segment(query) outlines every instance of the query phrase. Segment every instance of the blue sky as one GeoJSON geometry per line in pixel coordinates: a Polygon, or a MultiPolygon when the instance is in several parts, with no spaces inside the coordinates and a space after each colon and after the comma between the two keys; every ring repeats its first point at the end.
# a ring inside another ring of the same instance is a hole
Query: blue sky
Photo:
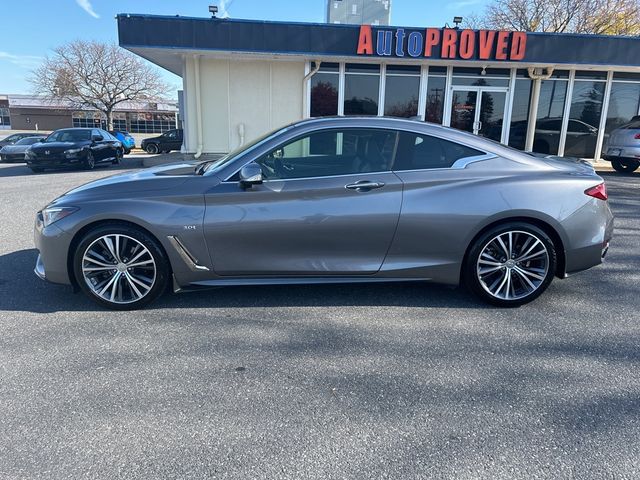
{"type": "MultiPolygon", "coordinates": [[[[55,47],[71,40],[82,39],[110,42],[117,42],[116,22],[114,18],[117,13],[143,13],[208,17],[208,4],[216,4],[232,18],[244,18],[248,19],[323,22],[326,0],[183,0],[179,1],[157,0],[7,0],[3,12],[1,31],[3,40],[0,44],[0,94],[15,93],[34,93],[27,79],[31,70],[55,47]]],[[[489,0],[392,0],[392,23],[396,25],[415,26],[441,26],[455,15],[464,15],[482,10],[489,0]]],[[[181,79],[165,71],[167,81],[178,88],[181,79]]]]}

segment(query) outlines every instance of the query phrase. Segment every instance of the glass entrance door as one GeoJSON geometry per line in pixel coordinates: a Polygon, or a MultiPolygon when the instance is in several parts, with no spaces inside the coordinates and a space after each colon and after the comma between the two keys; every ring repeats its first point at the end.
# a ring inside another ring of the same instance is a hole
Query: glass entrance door
{"type": "Polygon", "coordinates": [[[450,126],[465,131],[500,142],[503,134],[507,89],[503,89],[475,87],[463,87],[459,88],[453,87],[450,116],[450,126]]]}

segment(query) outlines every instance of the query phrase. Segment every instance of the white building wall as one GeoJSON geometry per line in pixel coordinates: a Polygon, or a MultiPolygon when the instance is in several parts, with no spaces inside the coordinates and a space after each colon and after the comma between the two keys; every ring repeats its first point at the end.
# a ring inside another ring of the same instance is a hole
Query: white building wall
{"type": "MultiPolygon", "coordinates": [[[[200,57],[200,87],[201,93],[200,104],[202,117],[203,149],[204,153],[225,153],[238,147],[242,141],[241,136],[243,132],[245,143],[280,126],[299,120],[303,118],[303,80],[305,73],[305,62],[213,59],[200,57]]],[[[185,60],[185,92],[186,118],[185,147],[187,151],[193,153],[197,147],[197,123],[195,61],[192,56],[185,60]]]]}

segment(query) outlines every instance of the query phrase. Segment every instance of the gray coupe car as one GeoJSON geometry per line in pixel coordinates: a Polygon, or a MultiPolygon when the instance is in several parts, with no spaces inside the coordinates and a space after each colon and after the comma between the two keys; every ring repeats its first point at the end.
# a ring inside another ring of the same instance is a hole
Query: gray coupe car
{"type": "Polygon", "coordinates": [[[623,173],[631,173],[637,170],[640,166],[640,116],[635,116],[629,122],[622,125],[611,132],[604,150],[603,159],[611,161],[614,170],[623,173]]]}
{"type": "Polygon", "coordinates": [[[430,281],[453,285],[463,283],[484,300],[500,306],[517,306],[537,298],[556,276],[561,278],[602,263],[614,228],[604,183],[588,163],[535,157],[472,135],[439,126],[401,119],[348,117],[305,120],[264,136],[218,160],[196,164],[174,164],[101,179],[75,189],[53,201],[37,214],[35,237],[39,253],[35,271],[40,278],[76,287],[100,304],[117,310],[143,307],[171,287],[175,291],[215,286],[355,282],[430,281]]]}
{"type": "Polygon", "coordinates": [[[46,135],[33,135],[35,136],[25,137],[12,144],[6,145],[0,148],[0,162],[24,162],[26,152],[30,147],[46,138],[46,135]]]}

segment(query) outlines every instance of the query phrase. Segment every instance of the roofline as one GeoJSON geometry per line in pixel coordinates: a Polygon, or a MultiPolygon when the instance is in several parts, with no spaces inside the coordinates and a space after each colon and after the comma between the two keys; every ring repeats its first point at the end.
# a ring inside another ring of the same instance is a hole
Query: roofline
{"type": "MultiPolygon", "coordinates": [[[[118,13],[115,18],[123,17],[127,18],[134,17],[156,19],[171,19],[223,23],[240,23],[287,25],[295,25],[325,27],[327,26],[350,29],[355,28],[359,28],[361,24],[335,24],[324,22],[311,22],[251,19],[208,17],[200,17],[176,15],[143,14],[127,13],[118,13]]],[[[640,37],[633,35],[611,35],[563,32],[544,32],[526,31],[527,36],[552,36],[567,37],[590,38],[610,38],[633,39],[640,40],[640,37]]],[[[385,25],[376,25],[375,27],[379,29],[386,29],[403,28],[411,30],[417,30],[429,28],[443,29],[449,27],[443,26],[433,26],[385,25]]],[[[469,29],[475,31],[479,31],[483,29],[469,29]]]]}

